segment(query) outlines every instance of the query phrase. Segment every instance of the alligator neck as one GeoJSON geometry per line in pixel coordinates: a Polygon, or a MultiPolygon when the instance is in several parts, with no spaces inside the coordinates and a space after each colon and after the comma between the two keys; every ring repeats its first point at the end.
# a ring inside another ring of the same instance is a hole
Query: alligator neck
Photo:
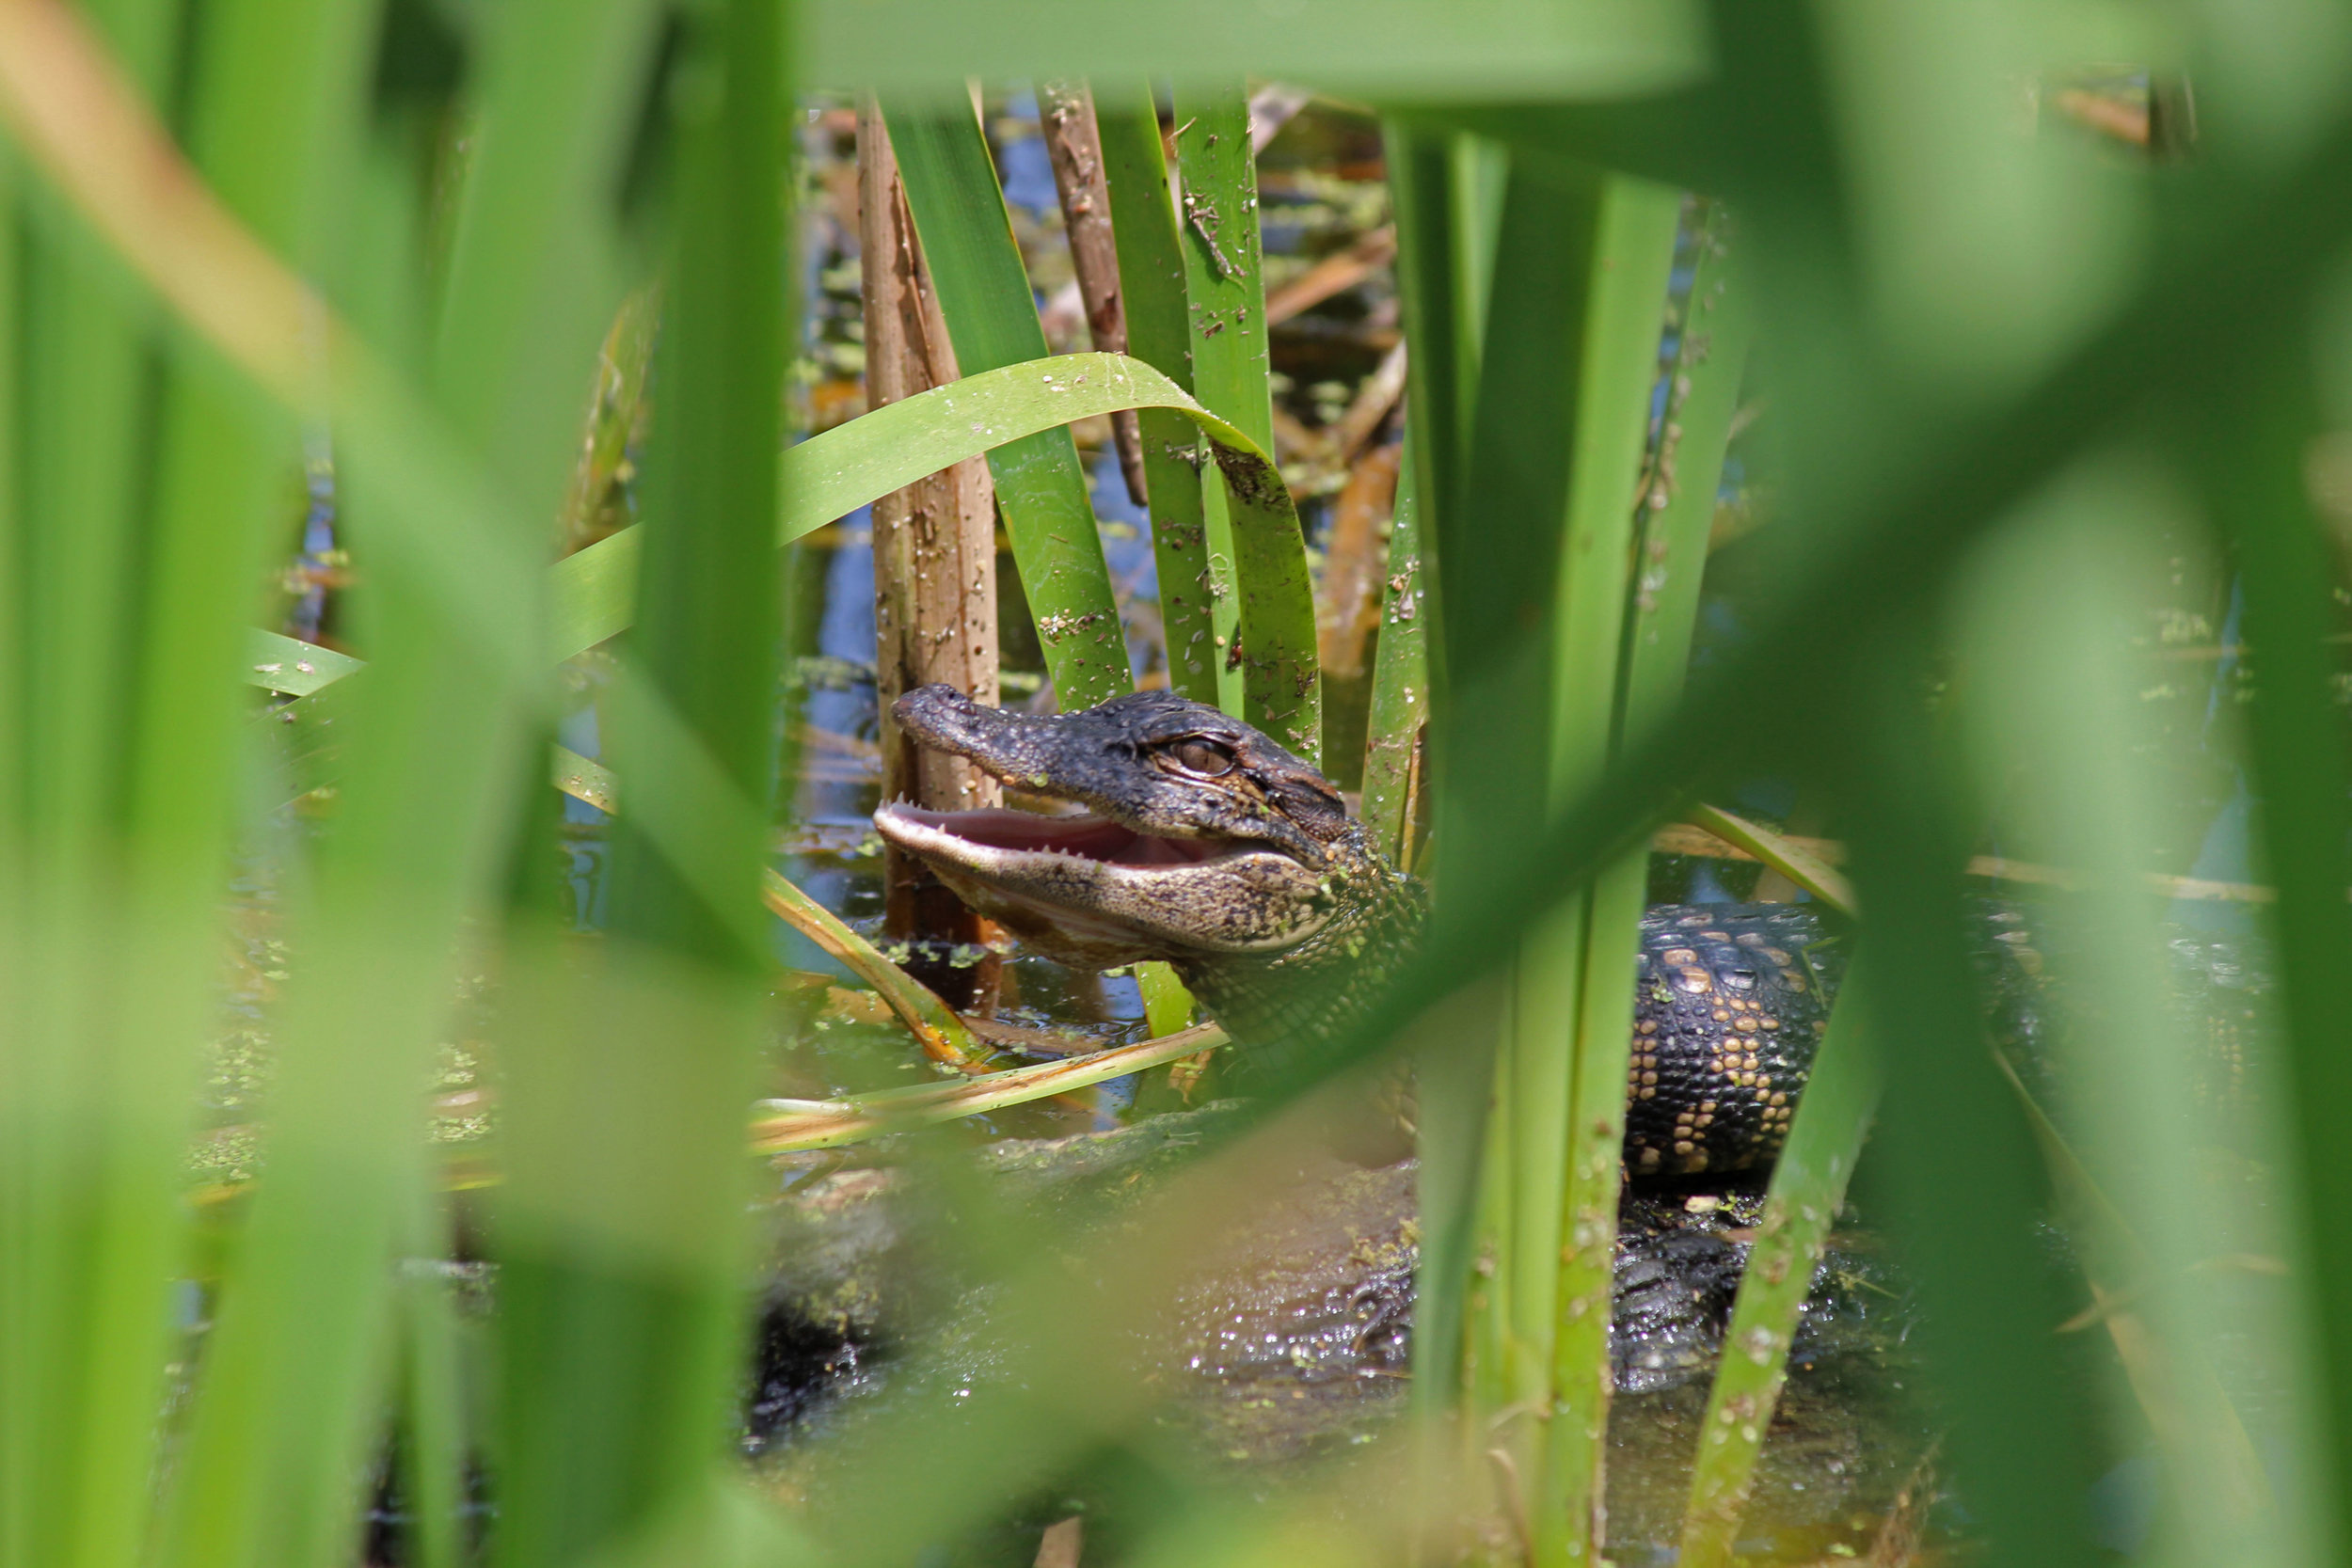
{"type": "Polygon", "coordinates": [[[1355,825],[1330,847],[1329,893],[1335,913],[1316,934],[1294,947],[1274,955],[1214,953],[1174,958],[1171,966],[1215,1018],[1244,1046],[1275,1049],[1313,1043],[1343,1032],[1372,1009],[1393,965],[1408,954],[1417,942],[1428,909],[1424,885],[1397,870],[1375,849],[1360,825],[1355,825]]]}

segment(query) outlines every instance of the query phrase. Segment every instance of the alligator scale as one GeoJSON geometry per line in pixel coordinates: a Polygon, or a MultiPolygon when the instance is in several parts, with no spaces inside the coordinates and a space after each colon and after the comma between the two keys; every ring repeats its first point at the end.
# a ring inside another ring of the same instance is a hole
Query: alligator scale
{"type": "MultiPolygon", "coordinates": [[[[1424,888],[1389,863],[1323,775],[1248,724],[1169,692],[1137,692],[1069,716],[1031,716],[981,706],[952,688],[933,684],[904,694],[893,711],[918,742],[964,756],[1012,786],[1080,808],[1057,816],[1008,809],[934,812],[890,802],[874,816],[882,836],[923,860],[959,896],[1046,955],[1088,968],[1165,959],[1245,1050],[1333,1034],[1379,999],[1375,977],[1416,941],[1428,906],[1424,888]]],[[[1816,915],[1792,906],[1656,906],[1644,918],[1629,1074],[1626,1157],[1635,1174],[1724,1173],[1768,1163],[1784,1139],[1820,1034],[1836,971],[1826,964],[1816,915]]]]}

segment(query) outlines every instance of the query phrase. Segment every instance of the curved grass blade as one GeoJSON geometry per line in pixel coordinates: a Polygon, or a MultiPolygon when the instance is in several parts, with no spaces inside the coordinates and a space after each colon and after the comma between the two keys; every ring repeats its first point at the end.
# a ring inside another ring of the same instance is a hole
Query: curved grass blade
{"type": "MultiPolygon", "coordinates": [[[[1176,101],[1184,259],[1195,392],[1203,405],[1244,431],[1259,450],[1272,449],[1272,421],[1257,182],[1246,87],[1237,81],[1197,91],[1180,82],[1176,101]]],[[[1226,554],[1231,571],[1219,576],[1230,596],[1231,626],[1220,604],[1216,629],[1226,637],[1224,669],[1239,673],[1240,716],[1284,741],[1311,764],[1320,761],[1322,712],[1311,581],[1295,513],[1278,475],[1244,475],[1221,462],[1226,477],[1223,531],[1213,510],[1208,523],[1211,555],[1226,554]]]]}
{"type": "MultiPolygon", "coordinates": [[[[2166,754],[2166,732],[2146,694],[2179,666],[2128,641],[2121,629],[2176,598],[2184,566],[2175,539],[2149,526],[2181,506],[2146,462],[2120,453],[2083,464],[1988,545],[1963,587],[1959,643],[1968,693],[1962,706],[1984,794],[2004,799],[2002,831],[2041,846],[2078,876],[2078,891],[2037,905],[2033,931],[2049,973],[2060,1084],[2097,1085],[2062,1101],[2080,1163],[2033,1104],[2026,1111],[2051,1165],[2062,1217],[2166,1463],[2160,1534],[2185,1559],[2245,1555],[2290,1562],[2308,1522],[2278,1509],[2254,1454],[2291,1446],[2309,1412],[2282,1412],[2275,1390],[2303,1358],[2296,1311],[2270,1289],[2211,1268],[2213,1258],[2276,1254],[2287,1243],[2258,1219],[2278,1198],[2218,1175],[2225,1149],[2286,1142],[2265,1107],[2271,1094],[2217,1095],[2211,1074],[2217,1027],[2232,1027],[2167,1005],[2177,987],[2165,909],[2142,885],[2149,846],[2203,831],[2150,760],[2166,754]],[[2224,1369],[2262,1430],[2253,1442],[2215,1369],[2224,1369]]],[[[2281,1470],[2283,1495],[2302,1502],[2293,1470],[2281,1470]]],[[[2284,1266],[2298,1275],[2309,1266],[2291,1251],[2284,1266]]]]}
{"type": "Polygon", "coordinates": [[[1846,794],[1841,815],[1851,821],[1856,882],[1869,911],[1870,1011],[1856,1018],[1869,1039],[1903,1042],[1883,1052],[1883,1132],[1874,1154],[1874,1187],[1897,1217],[1899,1244],[1924,1303],[1936,1309],[1920,1330],[1936,1392],[1950,1423],[1947,1452],[1983,1510],[1993,1540],[2033,1544],[2048,1561],[2089,1560],[2089,1546],[2067,1538],[2087,1484],[2093,1426],[2083,1402],[2067,1397],[2053,1328],[2066,1314],[2034,1229],[2043,1196],[2028,1128],[1992,1059],[1970,944],[1963,872],[1976,820],[1963,797],[1961,768],[1920,703],[1929,666],[1924,617],[1881,621],[1878,644],[1857,657],[1858,707],[1867,718],[1867,750],[1838,767],[1847,777],[1870,776],[1872,787],[1846,794]],[[1970,1202],[1949,1201],[1963,1187],[1970,1202]]]}
{"type": "Polygon", "coordinates": [[[976,1071],[999,1055],[977,1041],[954,1012],[927,988],[914,980],[833,914],[771,868],[763,874],[762,898],[771,911],[873,987],[906,1025],[930,1058],[961,1070],[976,1071]]]}
{"type": "Polygon", "coordinates": [[[1818,855],[1777,833],[1721,809],[1702,803],[1690,808],[1689,820],[1781,873],[1814,896],[1849,916],[1858,913],[1858,900],[1849,880],[1818,855]]]}
{"type": "MultiPolygon", "coordinates": [[[[1207,411],[1154,369],[1120,355],[1069,355],[986,372],[889,404],[788,449],[780,466],[778,483],[785,497],[777,543],[798,539],[884,494],[996,445],[1121,407],[1169,409],[1209,435],[1212,454],[1236,483],[1263,491],[1296,531],[1296,521],[1269,453],[1233,427],[1207,411]]],[[[632,526],[548,567],[551,631],[546,656],[551,663],[574,656],[628,628],[634,614],[629,606],[643,545],[640,528],[632,526]]],[[[292,671],[278,643],[265,643],[274,657],[252,661],[284,667],[247,675],[253,684],[270,686],[292,671]]]]}
{"type": "MultiPolygon", "coordinates": [[[[894,101],[884,105],[892,144],[959,366],[966,376],[1046,357],[1047,347],[981,127],[972,112],[922,112],[894,101]]],[[[990,445],[990,467],[1060,709],[1073,712],[1126,691],[1132,686],[1124,640],[1082,467],[1070,434],[1056,428],[990,445]]]]}
{"type": "MultiPolygon", "coordinates": [[[[1110,197],[1131,355],[1160,371],[1187,394],[1194,390],[1184,263],[1152,94],[1140,81],[1132,89],[1099,99],[1095,112],[1110,197]]],[[[1202,487],[1203,454],[1197,430],[1171,411],[1149,408],[1138,413],[1171,687],[1189,698],[1214,706],[1217,699],[1217,661],[1202,487]]]]}
{"type": "Polygon", "coordinates": [[[1791,1337],[1861,1148],[1877,1098],[1875,1059],[1860,1035],[1866,969],[1857,961],[1849,971],[1769,1186],[1764,1212],[1741,1279],[1702,1425],[1677,1562],[1687,1568],[1724,1568],[1729,1563],[1756,1465],[1785,1379],[1791,1337]]]}

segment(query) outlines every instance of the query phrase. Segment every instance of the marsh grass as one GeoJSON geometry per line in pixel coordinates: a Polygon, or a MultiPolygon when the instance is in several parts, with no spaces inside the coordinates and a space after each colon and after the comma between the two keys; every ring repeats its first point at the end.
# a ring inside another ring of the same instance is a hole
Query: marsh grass
{"type": "MultiPolygon", "coordinates": [[[[389,1427],[418,1561],[483,1550],[457,1521],[478,1463],[496,1507],[487,1552],[510,1562],[903,1562],[989,1528],[1088,1464],[1126,1468],[1136,1560],[1310,1561],[1447,1553],[1464,1515],[1505,1518],[1492,1556],[1587,1561],[1604,1544],[1602,1317],[1641,847],[1661,820],[1772,775],[1812,786],[1852,847],[1870,988],[1839,1043],[1876,1053],[1883,1132],[1863,1160],[1872,1203],[1917,1279],[1926,1371],[1966,1516],[1999,1561],[2080,1561],[2092,1463],[2156,1447],[2146,1540],[2168,1561],[2341,1558],[2352,1273],[2324,1227],[2350,1204],[2341,1143],[2349,965],[2338,562],[2304,489],[2344,349],[2327,293],[2351,226],[2352,133],[2328,68],[2352,40],[2320,7],[2185,29],[2101,14],[2103,52],[2186,67],[2212,129],[2184,167],[2049,128],[2023,132],[2010,87],[2065,61],[2028,8],[1646,8],[1641,15],[1505,1],[1467,29],[1409,0],[1356,8],[1214,3],[1184,17],[1036,8],[1033,29],[965,7],[549,4],[436,23],[446,70],[391,55],[420,20],[354,0],[0,4],[0,1563],[346,1562],[389,1427]],[[778,542],[986,449],[1065,708],[1129,683],[1100,545],[1064,425],[1078,413],[1143,406],[1164,455],[1205,430],[1208,558],[1164,555],[1162,582],[1210,572],[1228,704],[1309,754],[1320,741],[1307,556],[1273,470],[1244,70],[1298,70],[1388,114],[1411,412],[1398,536],[1420,586],[1396,590],[1380,648],[1373,752],[1382,833],[1403,842],[1413,730],[1426,721],[1440,896],[1378,1026],[1331,1044],[1330,1078],[1411,1035],[1420,1054],[1422,1447],[1376,1450],[1384,1506],[1335,1533],[1309,1493],[1270,1512],[1168,1460],[1127,1329],[1251,1198],[1302,1126],[1270,1087],[1163,1192],[1040,1224],[941,1174],[962,1266],[991,1283],[958,1324],[998,1371],[987,1399],[946,1402],[970,1375],[946,1350],[910,1359],[899,1402],[861,1407],[818,1456],[823,1485],[753,1497],[726,1451],[751,1243],[741,1149],[770,967],[761,884],[775,749],[778,542]],[[2136,619],[2165,599],[2158,513],[2222,554],[2260,652],[2241,736],[2277,1005],[2253,1007],[2272,1088],[2227,1117],[2195,1101],[2199,1042],[2149,1006],[2148,863],[2171,804],[2137,763],[2180,739],[2143,723],[2136,619]],[[779,464],[787,87],[800,80],[880,87],[967,380],[790,448],[779,464]],[[262,1173],[227,1245],[183,1200],[240,779],[261,734],[336,793],[317,834],[293,849],[283,1008],[262,1173]],[[1045,356],[981,129],[964,110],[967,71],[1091,73],[1143,361],[1045,356]],[[2026,1104],[1987,1047],[1968,927],[1968,858],[1989,836],[2038,836],[2088,887],[2053,958],[2081,1104],[2026,1104]],[[461,978],[495,970],[502,989],[501,1188],[480,1241],[501,1270],[486,1371],[443,1281],[452,1222],[419,1132],[432,1052],[461,978]],[[606,936],[562,934],[544,863],[555,661],[623,634],[612,761],[627,784],[606,936]],[[632,291],[660,278],[645,521],[547,566],[605,335],[632,291]],[[358,583],[351,668],[250,643],[279,480],[329,440],[358,583]],[[1744,637],[1719,640],[1677,695],[1724,446],[1757,386],[1773,520],[1738,545],[1744,637]],[[1649,450],[1668,502],[1634,531],[1667,254],[1682,192],[1736,218],[1736,294],[1700,286],[1649,450]],[[2053,1331],[2094,1294],[2122,1373],[2113,1397],[2063,1377],[2053,1331]],[[1180,194],[1155,166],[1149,72],[1177,77],[1180,194]],[[2051,1270],[2036,1227],[2048,1208],[2042,1148],[2091,1281],[2051,1270]],[[269,685],[294,699],[260,723],[246,710],[269,685]]],[[[1850,1148],[1861,1075],[1799,1125],[1850,1148]]],[[[1740,1329],[1793,1309],[1801,1230],[1774,1301],[1742,1295],[1740,1329]]],[[[1714,1550],[1737,1476],[1700,1497],[1714,1550]]]]}

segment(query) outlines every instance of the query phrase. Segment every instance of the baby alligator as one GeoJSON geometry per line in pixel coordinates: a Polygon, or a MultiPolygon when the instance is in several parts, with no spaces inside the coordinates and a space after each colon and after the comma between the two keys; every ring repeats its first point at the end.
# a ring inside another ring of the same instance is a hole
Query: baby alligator
{"type": "MultiPolygon", "coordinates": [[[[1374,976],[1414,943],[1428,908],[1423,885],[1391,866],[1323,775],[1250,726],[1170,692],[1137,692],[1069,716],[1032,716],[981,706],[952,688],[934,684],[905,693],[893,711],[918,742],[969,758],[1006,784],[1083,808],[1058,816],[1008,809],[935,812],[889,802],[873,818],[884,838],[920,858],[962,899],[1044,954],[1085,968],[1165,959],[1243,1047],[1266,1049],[1335,1032],[1379,1001],[1374,976]]],[[[1769,1163],[1784,1139],[1820,1034],[1834,974],[1813,912],[1792,906],[1657,906],[1644,916],[1629,1061],[1626,1161],[1637,1175],[1736,1171],[1769,1163]]]]}

